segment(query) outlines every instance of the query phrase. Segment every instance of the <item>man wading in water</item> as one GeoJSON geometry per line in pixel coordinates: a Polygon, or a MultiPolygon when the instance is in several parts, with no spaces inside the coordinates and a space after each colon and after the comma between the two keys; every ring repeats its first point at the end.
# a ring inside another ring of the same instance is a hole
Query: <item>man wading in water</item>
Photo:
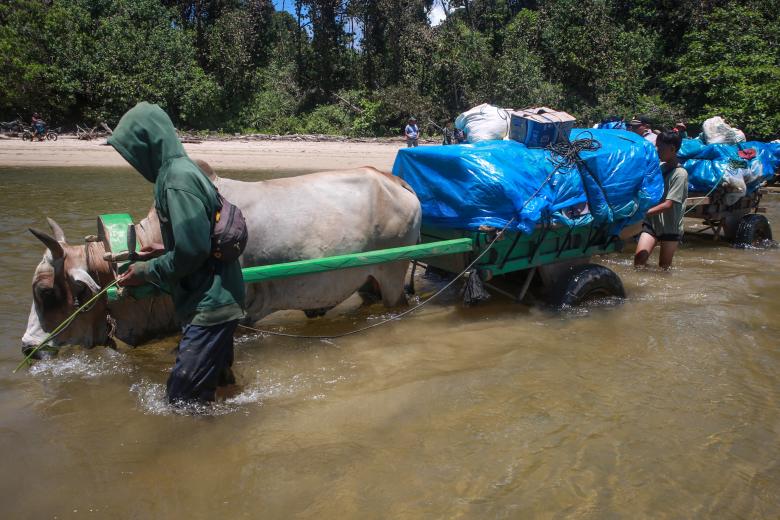
{"type": "Polygon", "coordinates": [[[215,216],[220,207],[216,189],[187,155],[167,114],[156,105],[141,102],[124,115],[108,141],[141,175],[154,184],[155,206],[160,222],[165,251],[162,255],[147,261],[134,262],[127,271],[119,277],[119,286],[134,286],[151,283],[171,291],[178,319],[183,323],[183,334],[179,344],[177,358],[167,383],[167,399],[173,404],[214,401],[217,386],[234,383],[230,368],[233,361],[233,335],[239,320],[244,316],[244,285],[239,261],[223,262],[212,257],[211,233],[215,216]]]}

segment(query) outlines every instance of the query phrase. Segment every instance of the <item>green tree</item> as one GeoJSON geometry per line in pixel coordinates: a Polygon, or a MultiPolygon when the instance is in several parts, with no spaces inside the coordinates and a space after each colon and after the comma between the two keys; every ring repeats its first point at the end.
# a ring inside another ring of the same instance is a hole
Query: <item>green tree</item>
{"type": "Polygon", "coordinates": [[[239,126],[243,129],[278,134],[297,132],[298,128],[294,116],[299,109],[300,92],[295,81],[295,68],[294,63],[280,64],[274,63],[265,69],[258,71],[256,81],[257,89],[251,99],[244,106],[239,119],[239,126]]]}
{"type": "Polygon", "coordinates": [[[348,85],[350,80],[347,70],[346,44],[348,40],[344,27],[342,18],[345,14],[346,6],[342,0],[304,0],[303,3],[308,10],[308,16],[311,24],[312,36],[311,44],[312,50],[316,57],[312,65],[312,75],[308,78],[315,93],[314,101],[321,102],[326,102],[330,101],[332,94],[341,88],[348,85]]]}
{"type": "Polygon", "coordinates": [[[584,120],[600,119],[606,113],[628,113],[646,90],[647,67],[655,46],[653,37],[641,27],[629,29],[612,16],[613,6],[611,0],[547,0],[541,4],[537,29],[539,33],[539,48],[552,81],[559,83],[563,86],[565,97],[563,107],[577,114],[584,120]]]}
{"type": "Polygon", "coordinates": [[[472,30],[460,20],[450,20],[438,28],[433,50],[431,67],[433,87],[432,92],[436,98],[448,111],[455,113],[486,101],[493,101],[495,94],[493,81],[495,77],[494,70],[494,63],[488,38],[476,31],[472,30]]]}
{"type": "Polygon", "coordinates": [[[521,10],[505,29],[503,52],[499,58],[495,80],[492,85],[496,103],[501,106],[519,109],[531,106],[559,106],[563,100],[563,92],[560,84],[549,81],[542,56],[534,49],[538,46],[537,35],[527,28],[538,26],[538,12],[529,10],[521,10]]]}
{"type": "Polygon", "coordinates": [[[18,0],[0,3],[0,117],[6,120],[38,110],[53,124],[117,120],[128,107],[141,99],[160,103],[178,124],[197,128],[248,129],[278,133],[312,131],[368,135],[397,134],[409,114],[441,124],[469,107],[485,102],[516,108],[542,104],[571,111],[585,124],[612,113],[628,116],[647,111],[665,125],[689,113],[697,121],[719,113],[758,138],[774,136],[780,125],[778,51],[780,0],[411,0],[288,0],[282,4],[295,12],[275,11],[273,0],[18,0]],[[447,5],[450,14],[442,24],[432,28],[427,19],[434,5],[447,5]]]}
{"type": "Polygon", "coordinates": [[[205,62],[208,71],[212,73],[224,90],[227,104],[224,108],[231,112],[237,109],[251,94],[254,84],[255,70],[266,65],[268,61],[271,29],[271,15],[269,2],[255,0],[239,7],[224,11],[220,17],[211,25],[207,35],[208,44],[205,62]]]}
{"type": "Polygon", "coordinates": [[[685,52],[676,60],[677,70],[666,77],[675,94],[685,102],[689,111],[699,122],[711,116],[720,115],[752,136],[763,138],[775,137],[780,127],[780,23],[761,11],[732,3],[728,7],[716,9],[708,15],[702,28],[693,30],[685,36],[685,52]]]}
{"type": "Polygon", "coordinates": [[[78,80],[72,77],[60,67],[57,59],[46,44],[53,25],[58,25],[72,34],[73,44],[67,52],[80,53],[88,30],[88,13],[75,12],[69,17],[60,10],[55,14],[42,2],[35,0],[20,0],[16,2],[0,4],[0,111],[5,119],[10,119],[18,115],[26,119],[32,111],[40,112],[48,121],[56,121],[64,117],[75,103],[75,95],[79,88],[78,80]],[[50,23],[56,18],[59,23],[50,23]]]}

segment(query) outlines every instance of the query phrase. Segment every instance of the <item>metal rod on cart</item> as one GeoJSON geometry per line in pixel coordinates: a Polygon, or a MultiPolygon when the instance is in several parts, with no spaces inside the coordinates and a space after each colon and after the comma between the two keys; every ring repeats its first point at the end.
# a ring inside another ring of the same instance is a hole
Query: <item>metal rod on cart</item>
{"type": "Polygon", "coordinates": [[[526,294],[537,269],[536,268],[532,268],[527,275],[525,279],[522,287],[519,293],[516,298],[518,302],[522,301],[526,294]]]}

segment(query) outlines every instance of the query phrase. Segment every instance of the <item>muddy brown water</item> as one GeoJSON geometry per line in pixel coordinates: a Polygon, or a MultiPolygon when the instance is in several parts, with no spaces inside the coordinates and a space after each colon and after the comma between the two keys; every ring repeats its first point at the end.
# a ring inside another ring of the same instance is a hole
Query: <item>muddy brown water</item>
{"type": "MultiPolygon", "coordinates": [[[[128,211],[143,217],[151,199],[151,187],[129,169],[5,169],[0,169],[0,462],[0,516],[7,518],[775,518],[780,517],[780,349],[779,250],[740,250],[700,240],[688,240],[679,252],[673,272],[633,271],[628,253],[600,260],[622,276],[629,299],[617,307],[593,307],[562,315],[497,298],[478,308],[463,309],[454,292],[405,321],[361,335],[327,342],[248,336],[238,340],[236,366],[243,392],[200,417],[173,415],[164,404],[163,389],[176,337],[128,351],[66,349],[60,357],[14,375],[30,302],[30,279],[44,248],[25,230],[29,226],[45,228],[45,215],[55,216],[73,243],[94,232],[97,214],[128,211]]],[[[355,309],[348,305],[327,317],[309,321],[296,312],[271,317],[267,325],[308,334],[345,330],[388,315],[384,308],[355,309]]],[[[766,198],[769,219],[780,223],[780,197],[766,198]]],[[[268,173],[240,173],[241,179],[267,179],[268,173]]],[[[423,281],[422,294],[436,287],[423,281]]]]}

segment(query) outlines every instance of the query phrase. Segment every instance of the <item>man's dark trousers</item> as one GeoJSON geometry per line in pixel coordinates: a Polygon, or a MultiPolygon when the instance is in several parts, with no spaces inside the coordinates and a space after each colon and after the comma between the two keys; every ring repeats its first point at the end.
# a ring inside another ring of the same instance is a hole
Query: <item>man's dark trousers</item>
{"type": "Polygon", "coordinates": [[[233,365],[233,336],[239,320],[233,321],[211,326],[186,325],[183,330],[183,335],[179,344],[177,358],[167,383],[167,394],[169,402],[176,403],[191,401],[209,402],[215,399],[216,388],[220,382],[220,376],[233,365]]]}

